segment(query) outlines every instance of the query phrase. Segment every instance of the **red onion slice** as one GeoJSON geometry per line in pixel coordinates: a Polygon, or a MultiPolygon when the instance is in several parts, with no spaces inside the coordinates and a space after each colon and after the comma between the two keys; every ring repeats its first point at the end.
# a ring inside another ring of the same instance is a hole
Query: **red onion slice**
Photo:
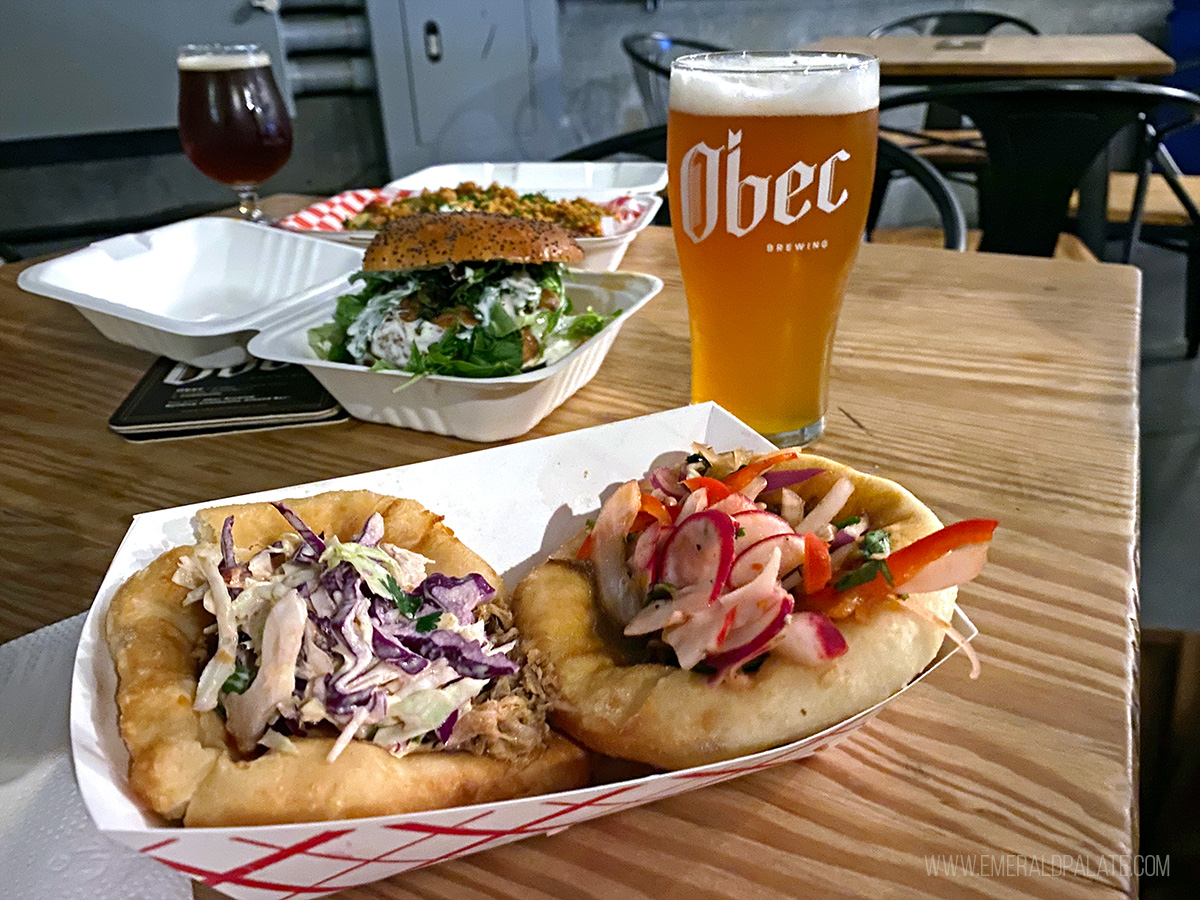
{"type": "Polygon", "coordinates": [[[772,648],[772,652],[805,665],[822,666],[845,653],[849,649],[844,637],[833,622],[825,615],[809,611],[802,611],[793,614],[781,638],[772,648]]]}
{"type": "Polygon", "coordinates": [[[773,469],[766,472],[763,476],[766,480],[764,491],[771,491],[801,483],[825,471],[816,467],[807,469],[773,469]]]}
{"type": "Polygon", "coordinates": [[[785,626],[792,611],[794,603],[792,596],[785,593],[781,595],[777,613],[755,637],[740,646],[708,656],[704,662],[717,669],[717,674],[709,681],[718,681],[764,652],[771,641],[785,626]]]}

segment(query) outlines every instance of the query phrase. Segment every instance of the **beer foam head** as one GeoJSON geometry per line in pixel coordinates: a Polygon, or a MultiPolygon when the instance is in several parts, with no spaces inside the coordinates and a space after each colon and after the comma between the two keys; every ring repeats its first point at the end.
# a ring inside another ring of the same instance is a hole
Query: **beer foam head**
{"type": "Polygon", "coordinates": [[[256,45],[189,45],[180,49],[177,59],[179,69],[189,71],[226,71],[266,67],[270,65],[270,55],[256,45]]]}
{"type": "Polygon", "coordinates": [[[879,78],[878,61],[872,57],[854,54],[737,52],[701,54],[679,58],[672,63],[668,104],[672,110],[697,115],[791,116],[796,115],[846,115],[874,108],[879,103],[879,78]]]}

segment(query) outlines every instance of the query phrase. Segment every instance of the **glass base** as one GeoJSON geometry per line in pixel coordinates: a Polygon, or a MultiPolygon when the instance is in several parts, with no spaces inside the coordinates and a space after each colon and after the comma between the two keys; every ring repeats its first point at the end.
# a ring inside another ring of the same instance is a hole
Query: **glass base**
{"type": "Polygon", "coordinates": [[[808,446],[821,438],[824,432],[824,417],[800,429],[796,430],[763,435],[779,448],[808,446]]]}

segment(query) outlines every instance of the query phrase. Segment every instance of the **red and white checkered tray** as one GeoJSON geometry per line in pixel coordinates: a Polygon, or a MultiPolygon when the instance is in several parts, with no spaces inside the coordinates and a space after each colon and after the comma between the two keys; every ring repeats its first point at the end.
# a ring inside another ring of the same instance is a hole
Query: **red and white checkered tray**
{"type": "MultiPolygon", "coordinates": [[[[111,597],[124,580],[167,548],[192,541],[191,516],[205,503],[136,516],[113,561],[90,612],[76,656],[72,688],[71,723],[73,760],[84,801],[97,826],[114,838],[232,897],[262,900],[320,896],[527,837],[552,832],[608,814],[811,755],[844,739],[953,654],[946,646],[924,673],[891,698],[808,739],[727,762],[549,795],[423,813],[299,825],[189,829],[166,826],[140,807],[125,782],[128,758],[116,727],[115,674],[103,640],[103,618],[111,597]]],[[[336,489],[364,488],[415,499],[442,514],[465,543],[493,563],[511,587],[543,554],[575,533],[599,504],[599,493],[612,483],[641,475],[665,449],[686,449],[696,439],[722,449],[741,446],[764,451],[772,445],[715,405],[703,404],[557,436],[424,463],[216,501],[220,503],[276,499],[336,489]]],[[[954,624],[968,639],[977,631],[960,611],[954,624]]]]}

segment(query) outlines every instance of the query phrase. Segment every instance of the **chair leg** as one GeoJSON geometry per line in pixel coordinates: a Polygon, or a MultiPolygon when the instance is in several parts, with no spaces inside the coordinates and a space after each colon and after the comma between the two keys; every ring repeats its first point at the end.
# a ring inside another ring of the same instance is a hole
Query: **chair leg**
{"type": "Polygon", "coordinates": [[[1189,360],[1195,359],[1200,351],[1200,234],[1194,230],[1189,238],[1186,265],[1185,306],[1185,315],[1184,328],[1187,347],[1185,358],[1189,360]]]}
{"type": "Polygon", "coordinates": [[[865,231],[866,241],[871,241],[879,219],[886,192],[891,182],[892,172],[886,167],[877,167],[875,175],[872,193],[869,203],[868,216],[865,231]]]}

